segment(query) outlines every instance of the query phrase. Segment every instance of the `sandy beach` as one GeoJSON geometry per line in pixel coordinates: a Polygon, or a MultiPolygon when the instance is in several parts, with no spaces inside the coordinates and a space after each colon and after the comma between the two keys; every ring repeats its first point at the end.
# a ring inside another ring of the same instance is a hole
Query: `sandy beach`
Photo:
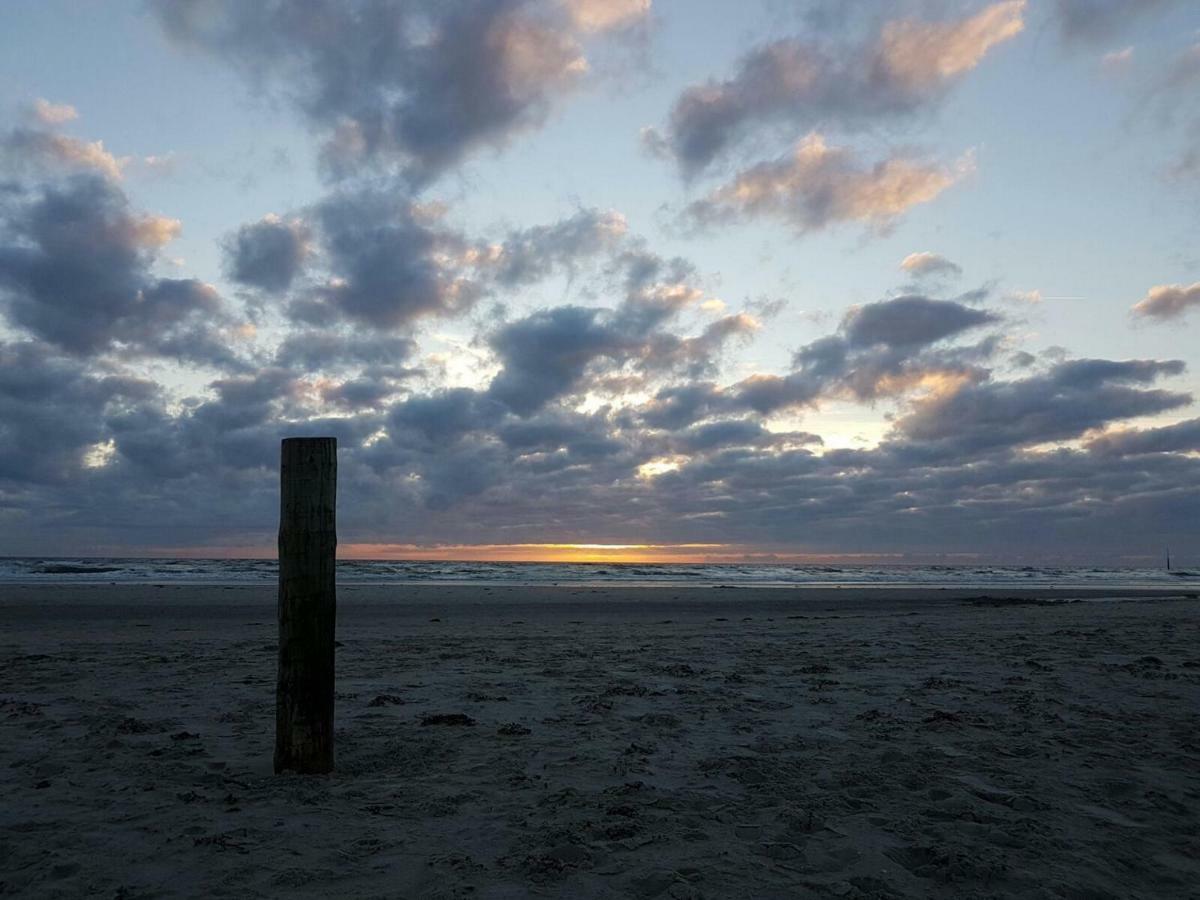
{"type": "Polygon", "coordinates": [[[1131,592],[1011,592],[981,600],[980,591],[453,587],[344,587],[339,591],[337,773],[327,778],[271,774],[275,664],[274,590],[268,587],[95,586],[0,589],[0,894],[55,897],[762,897],[1196,897],[1200,880],[1200,601],[1193,595],[1131,597],[1131,592]]]}

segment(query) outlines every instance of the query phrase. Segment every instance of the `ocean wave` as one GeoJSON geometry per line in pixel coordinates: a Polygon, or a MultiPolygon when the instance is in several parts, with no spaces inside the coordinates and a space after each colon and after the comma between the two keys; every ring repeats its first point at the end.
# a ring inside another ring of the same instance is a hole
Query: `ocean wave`
{"type": "Polygon", "coordinates": [[[122,571],[124,567],[103,564],[95,565],[63,563],[46,563],[34,567],[29,570],[33,573],[47,575],[68,575],[101,574],[122,571]]]}
{"type": "MultiPolygon", "coordinates": [[[[804,587],[878,585],[952,587],[974,586],[985,587],[1167,586],[1200,576],[1197,571],[1120,567],[1079,566],[877,565],[767,563],[705,564],[596,563],[434,562],[395,560],[345,560],[338,563],[338,581],[343,584],[398,584],[415,583],[523,585],[556,584],[593,584],[804,587]]],[[[11,558],[0,560],[0,583],[74,582],[265,584],[278,579],[277,561],[253,559],[11,558]]]]}

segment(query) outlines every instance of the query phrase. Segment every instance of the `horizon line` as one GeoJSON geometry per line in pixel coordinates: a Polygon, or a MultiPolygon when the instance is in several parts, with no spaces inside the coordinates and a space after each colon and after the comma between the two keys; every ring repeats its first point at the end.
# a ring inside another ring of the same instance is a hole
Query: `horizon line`
{"type": "MultiPolygon", "coordinates": [[[[427,544],[347,542],[338,546],[338,562],[495,563],[614,565],[632,564],[729,565],[745,564],[814,565],[832,564],[851,565],[1100,565],[1098,561],[1074,554],[1046,557],[993,555],[985,551],[958,551],[941,553],[902,551],[819,552],[760,549],[734,544],[691,542],[679,544],[572,542],[527,542],[508,544],[427,544]]],[[[278,557],[275,546],[242,546],[179,547],[154,547],[138,550],[115,548],[78,553],[59,551],[47,554],[2,554],[1,559],[161,559],[275,561],[278,557]]],[[[1106,557],[1123,565],[1149,564],[1163,560],[1162,554],[1149,552],[1106,557]]],[[[1188,558],[1175,554],[1176,561],[1185,565],[1188,558]]]]}

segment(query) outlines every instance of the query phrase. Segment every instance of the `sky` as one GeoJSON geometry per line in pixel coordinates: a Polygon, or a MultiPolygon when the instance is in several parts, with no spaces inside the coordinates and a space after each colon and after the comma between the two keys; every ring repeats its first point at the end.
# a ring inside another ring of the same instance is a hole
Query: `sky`
{"type": "Polygon", "coordinates": [[[745,0],[294,0],[11,0],[0,7],[0,555],[274,555],[280,437],[329,434],[339,438],[339,554],[403,558],[1147,563],[1172,555],[1200,564],[1200,389],[1195,332],[1200,320],[1200,8],[1189,0],[745,0]]]}

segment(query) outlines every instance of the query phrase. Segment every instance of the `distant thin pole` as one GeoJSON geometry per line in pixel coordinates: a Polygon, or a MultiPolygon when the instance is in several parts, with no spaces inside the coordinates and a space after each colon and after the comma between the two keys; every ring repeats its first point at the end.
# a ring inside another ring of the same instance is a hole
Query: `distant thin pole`
{"type": "Polygon", "coordinates": [[[335,575],[336,541],[336,438],[284,438],[281,449],[281,499],[278,541],[279,557],[278,608],[279,637],[274,772],[327,773],[334,769],[334,701],[336,598],[335,575]]]}

